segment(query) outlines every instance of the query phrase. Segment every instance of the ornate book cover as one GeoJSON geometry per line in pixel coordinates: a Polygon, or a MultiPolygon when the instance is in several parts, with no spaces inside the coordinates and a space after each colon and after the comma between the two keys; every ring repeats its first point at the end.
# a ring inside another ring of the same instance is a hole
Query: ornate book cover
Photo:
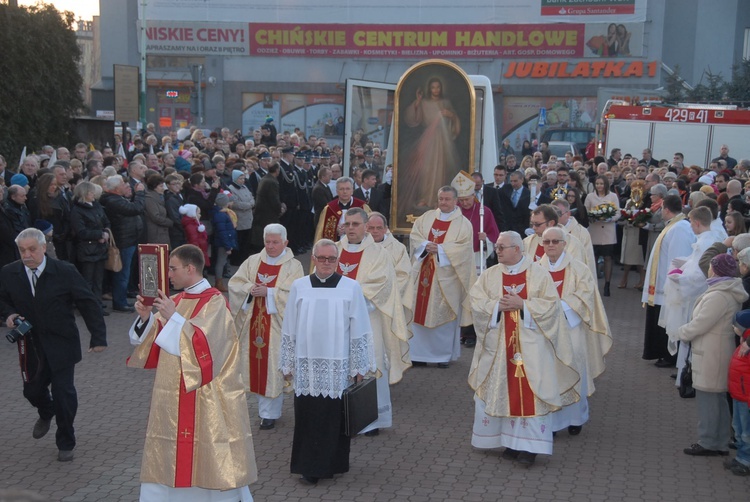
{"type": "Polygon", "coordinates": [[[169,252],[167,244],[138,244],[139,264],[139,284],[140,294],[143,298],[143,304],[150,307],[158,296],[158,290],[160,290],[169,296],[169,287],[168,268],[169,252]]]}

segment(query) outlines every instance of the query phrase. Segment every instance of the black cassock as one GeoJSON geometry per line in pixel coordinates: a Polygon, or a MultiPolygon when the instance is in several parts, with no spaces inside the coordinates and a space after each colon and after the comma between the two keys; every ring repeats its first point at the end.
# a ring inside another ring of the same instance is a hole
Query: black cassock
{"type": "MultiPolygon", "coordinates": [[[[313,478],[331,478],[335,474],[345,473],[349,471],[350,438],[344,434],[343,400],[320,396],[295,396],[294,401],[295,422],[291,463],[291,473],[313,478]]],[[[342,275],[334,274],[323,282],[313,273],[310,277],[312,288],[336,288],[342,275]]]]}

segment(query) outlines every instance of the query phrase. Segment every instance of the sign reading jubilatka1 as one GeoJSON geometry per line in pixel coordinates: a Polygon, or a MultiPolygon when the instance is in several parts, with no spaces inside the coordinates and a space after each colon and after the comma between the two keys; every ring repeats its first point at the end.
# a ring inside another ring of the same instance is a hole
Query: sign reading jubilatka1
{"type": "Polygon", "coordinates": [[[604,78],[640,78],[647,77],[652,78],[656,76],[660,64],[656,61],[645,62],[638,61],[596,60],[594,61],[584,61],[576,63],[560,62],[510,62],[503,77],[507,79],[514,78],[604,78]]]}

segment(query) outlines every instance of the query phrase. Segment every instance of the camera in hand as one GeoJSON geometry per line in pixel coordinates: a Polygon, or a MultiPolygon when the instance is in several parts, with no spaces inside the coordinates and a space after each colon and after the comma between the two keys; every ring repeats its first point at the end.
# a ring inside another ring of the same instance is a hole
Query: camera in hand
{"type": "Polygon", "coordinates": [[[20,319],[17,316],[14,320],[15,327],[11,331],[6,334],[6,339],[11,343],[16,343],[33,328],[29,321],[20,319]]]}

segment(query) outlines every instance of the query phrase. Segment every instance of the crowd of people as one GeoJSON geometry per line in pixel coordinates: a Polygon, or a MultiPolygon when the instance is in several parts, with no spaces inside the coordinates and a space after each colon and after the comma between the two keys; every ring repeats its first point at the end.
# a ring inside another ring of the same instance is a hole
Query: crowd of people
{"type": "MultiPolygon", "coordinates": [[[[378,419],[358,433],[371,437],[392,426],[396,416],[389,390],[412,367],[448,368],[460,355],[461,345],[474,349],[469,377],[475,403],[472,445],[477,448],[504,448],[502,458],[529,468],[539,454],[552,455],[555,433],[580,434],[590,415],[589,402],[613,339],[601,296],[611,296],[610,283],[616,263],[625,269],[619,288],[627,288],[630,269],[638,270],[646,318],[643,358],[677,370],[676,385],[684,383],[682,372],[691,371],[699,416],[698,441],[684,451],[687,455],[726,456],[731,445],[739,451],[725,466],[737,475],[750,475],[750,398],[746,390],[750,344],[750,240],[745,221],[749,205],[743,195],[750,161],[731,159],[727,147],[705,168],[686,164],[678,152],[671,162],[654,160],[646,148],[640,160],[615,148],[609,158],[559,158],[531,147],[520,163],[508,152],[486,184],[480,172],[459,174],[435,194],[434,208],[416,218],[406,247],[389,230],[391,170],[375,161],[370,142],[361,137],[351,146],[352,176],[342,176],[340,147],[329,149],[324,138],[277,132],[270,119],[247,139],[225,129],[205,137],[199,128],[180,143],[174,133],[161,137],[149,126],[140,137],[117,139],[114,149],[46,148],[44,155],[28,155],[14,173],[0,156],[3,205],[0,214],[0,266],[22,258],[33,293],[41,261],[23,250],[40,239],[51,263],[68,262],[78,268],[98,309],[110,298],[114,312],[138,312],[129,336],[136,347],[129,366],[159,369],[145,447],[142,495],[158,500],[177,490],[233,490],[233,497],[250,501],[247,485],[258,477],[243,390],[257,396],[261,431],[275,428],[286,395],[293,396],[295,417],[291,469],[307,486],[348,471],[350,436],[343,433],[343,391],[353,382],[376,376],[378,419]],[[138,293],[137,244],[160,243],[170,246],[169,278],[178,295],[161,292],[151,308],[138,293]],[[104,273],[114,245],[123,268],[104,273]],[[312,250],[311,274],[295,257],[312,250]],[[232,447],[194,450],[196,444],[216,444],[220,439],[232,447]],[[232,473],[221,473],[218,466],[232,464],[232,473]]],[[[0,284],[0,306],[10,328],[19,313],[6,284],[0,284]]],[[[34,437],[49,429],[49,409],[41,410],[34,437]]],[[[103,334],[91,349],[105,345],[103,334]]]]}

